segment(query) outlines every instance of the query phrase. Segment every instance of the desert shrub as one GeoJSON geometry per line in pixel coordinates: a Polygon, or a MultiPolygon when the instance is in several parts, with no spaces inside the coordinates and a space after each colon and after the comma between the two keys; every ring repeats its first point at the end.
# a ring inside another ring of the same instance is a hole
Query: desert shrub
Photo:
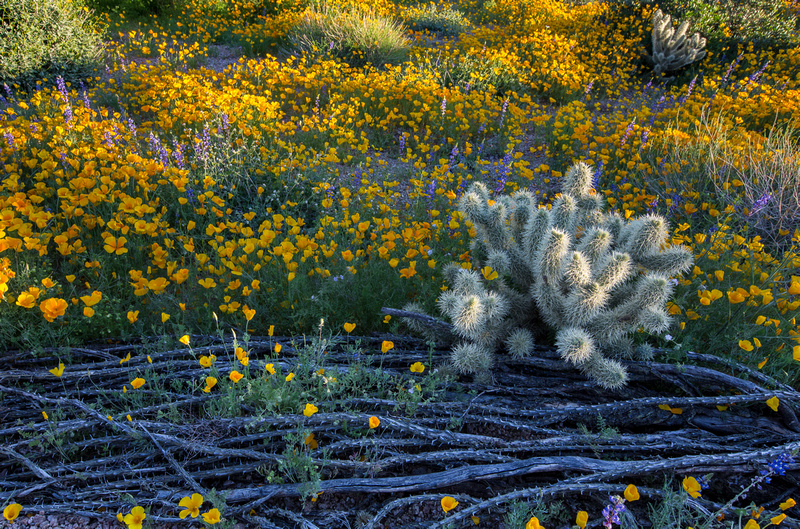
{"type": "Polygon", "coordinates": [[[102,12],[124,13],[129,17],[142,17],[150,15],[160,15],[172,12],[176,6],[176,0],[83,0],[88,8],[102,12]]]}
{"type": "Polygon", "coordinates": [[[798,35],[796,30],[794,17],[788,15],[788,6],[781,0],[722,0],[718,2],[709,2],[702,0],[690,0],[686,2],[678,2],[674,0],[665,0],[658,3],[662,10],[681,20],[691,20],[693,32],[698,32],[708,40],[707,49],[714,52],[737,45],[752,43],[755,48],[784,48],[798,42],[798,35]]]}
{"type": "Polygon", "coordinates": [[[420,67],[438,83],[444,87],[459,87],[465,91],[474,90],[483,91],[490,90],[502,97],[512,92],[524,93],[530,90],[530,86],[526,84],[517,71],[499,56],[490,56],[478,50],[468,50],[467,52],[445,56],[440,54],[423,57],[420,61],[420,67]]]}
{"type": "Polygon", "coordinates": [[[46,78],[52,83],[59,75],[69,82],[84,78],[95,71],[103,52],[102,38],[97,25],[90,13],[72,0],[0,0],[0,82],[18,85],[24,89],[31,89],[39,79],[46,78]]]}
{"type": "Polygon", "coordinates": [[[717,192],[723,204],[736,208],[742,231],[750,230],[751,234],[760,236],[767,247],[779,253],[789,247],[796,227],[800,225],[800,148],[793,137],[797,130],[790,124],[784,127],[774,127],[761,146],[749,141],[742,156],[731,152],[730,144],[726,142],[709,162],[717,168],[717,192]],[[739,162],[739,158],[743,158],[744,163],[739,162]]]}
{"type": "MultiPolygon", "coordinates": [[[[766,138],[752,132],[743,139],[733,139],[723,120],[704,116],[698,123],[692,140],[688,142],[656,142],[646,156],[651,160],[661,159],[653,165],[661,168],[655,177],[646,177],[648,190],[657,196],[661,204],[678,204],[681,190],[697,196],[699,201],[714,204],[718,211],[730,211],[733,215],[729,222],[736,232],[748,237],[760,236],[766,249],[779,256],[790,246],[795,228],[800,222],[800,152],[795,135],[797,131],[793,124],[773,127],[766,138]]],[[[715,227],[716,220],[710,217],[708,227],[696,219],[694,227],[703,230],[715,227]]]]}
{"type": "Polygon", "coordinates": [[[406,58],[411,44],[405,35],[401,25],[388,17],[380,16],[359,7],[342,8],[330,6],[309,8],[300,22],[294,29],[289,38],[294,50],[320,57],[328,56],[340,59],[352,66],[395,64],[402,62],[406,58]]]}
{"type": "Polygon", "coordinates": [[[423,31],[426,30],[444,36],[454,36],[459,34],[466,30],[469,26],[469,22],[460,11],[455,10],[449,7],[441,8],[433,4],[424,6],[424,8],[411,9],[405,19],[407,24],[411,29],[423,31]]]}

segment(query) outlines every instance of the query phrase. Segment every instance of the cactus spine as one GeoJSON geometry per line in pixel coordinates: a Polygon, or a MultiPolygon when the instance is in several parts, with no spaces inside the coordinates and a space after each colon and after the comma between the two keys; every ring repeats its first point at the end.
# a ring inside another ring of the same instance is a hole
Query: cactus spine
{"type": "Polygon", "coordinates": [[[707,53],[703,49],[706,44],[706,40],[696,33],[690,37],[686,36],[690,24],[687,20],[680,24],[677,31],[672,27],[671,16],[663,14],[660,9],[653,14],[653,24],[652,43],[653,51],[651,59],[654,65],[654,72],[658,75],[677,70],[682,67],[703,58],[707,53]]]}
{"type": "Polygon", "coordinates": [[[562,193],[550,209],[538,207],[534,197],[525,191],[492,199],[485,186],[477,182],[461,199],[458,207],[477,230],[472,245],[473,271],[450,265],[444,273],[450,287],[438,300],[439,310],[449,318],[460,341],[454,348],[452,358],[455,368],[464,373],[482,373],[493,365],[493,355],[503,347],[515,358],[526,354],[547,327],[556,329],[556,345],[561,357],[607,388],[619,388],[627,382],[627,370],[615,358],[650,358],[650,347],[635,347],[631,335],[641,328],[650,333],[664,333],[671,321],[664,307],[673,290],[669,278],[690,268],[693,255],[683,246],[667,246],[668,224],[663,218],[651,214],[627,222],[615,213],[604,213],[604,200],[592,189],[592,169],[584,163],[577,163],[565,174],[562,193]]]}

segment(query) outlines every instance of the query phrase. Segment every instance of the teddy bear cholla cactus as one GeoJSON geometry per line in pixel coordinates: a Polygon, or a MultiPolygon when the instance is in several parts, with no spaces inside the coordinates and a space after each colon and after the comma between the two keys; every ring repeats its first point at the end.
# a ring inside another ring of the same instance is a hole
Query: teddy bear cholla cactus
{"type": "Polygon", "coordinates": [[[537,336],[542,336],[547,326],[556,329],[556,346],[561,356],[606,388],[619,388],[627,382],[626,368],[614,358],[648,358],[649,347],[635,347],[631,335],[639,329],[658,334],[666,330],[671,321],[664,307],[672,292],[670,277],[691,267],[693,256],[684,246],[667,247],[668,225],[664,218],[650,214],[628,222],[615,213],[603,213],[604,199],[592,188],[592,169],[584,163],[577,163],[564,175],[562,192],[549,209],[537,206],[535,198],[524,190],[492,200],[484,184],[474,184],[461,199],[458,207],[477,231],[471,246],[473,262],[479,270],[449,266],[444,273],[451,287],[438,299],[439,309],[452,320],[455,334],[462,340],[452,350],[453,365],[463,373],[482,373],[491,368],[495,352],[503,346],[514,356],[528,355],[537,336]]]}
{"type": "Polygon", "coordinates": [[[653,14],[653,26],[652,41],[653,53],[651,58],[654,65],[654,73],[660,74],[676,70],[695,61],[702,59],[707,53],[703,50],[707,41],[697,33],[688,38],[687,33],[689,26],[689,22],[685,21],[681,23],[676,31],[672,26],[671,16],[663,13],[660,9],[653,14]]]}

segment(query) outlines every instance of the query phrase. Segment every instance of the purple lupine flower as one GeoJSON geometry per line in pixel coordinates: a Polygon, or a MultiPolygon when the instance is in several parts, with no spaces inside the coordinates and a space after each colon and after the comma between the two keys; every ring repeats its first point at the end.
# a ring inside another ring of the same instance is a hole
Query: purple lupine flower
{"type": "Polygon", "coordinates": [[[500,115],[499,120],[499,127],[497,128],[502,128],[503,123],[505,114],[508,108],[509,103],[510,99],[511,98],[507,97],[502,106],[500,115]]]}
{"type": "Polygon", "coordinates": [[[669,210],[668,212],[670,216],[673,216],[678,209],[679,205],[682,201],[682,196],[676,193],[669,198],[671,198],[669,210]]]}
{"type": "Polygon", "coordinates": [[[752,83],[756,83],[771,62],[768,59],[762,67],[762,68],[750,76],[749,77],[747,82],[743,91],[746,91],[752,83]]]}
{"type": "Polygon", "coordinates": [[[469,94],[471,88],[472,82],[472,80],[470,79],[467,84],[465,88],[465,94],[469,94]]]}
{"type": "Polygon", "coordinates": [[[479,128],[477,132],[478,136],[486,130],[487,122],[483,122],[479,128]]]}
{"type": "Polygon", "coordinates": [[[406,141],[405,134],[401,134],[399,138],[399,151],[402,156],[405,150],[405,145],[406,141]]]}
{"type": "Polygon", "coordinates": [[[432,202],[435,197],[436,184],[436,180],[432,179],[426,187],[425,194],[426,198],[428,199],[429,203],[433,203],[432,202]]]}
{"type": "Polygon", "coordinates": [[[718,92],[725,87],[733,71],[739,63],[743,57],[743,54],[739,54],[735,60],[730,64],[722,78],[719,84],[719,89],[713,93],[709,99],[709,105],[712,104],[718,92]]]}
{"type": "Polygon", "coordinates": [[[225,132],[229,127],[229,118],[227,114],[223,112],[221,115],[221,120],[222,128],[225,132]]]}
{"type": "Polygon", "coordinates": [[[31,123],[30,128],[31,132],[38,132],[38,128],[35,123],[31,123]]]}
{"type": "Polygon", "coordinates": [[[689,85],[686,93],[679,101],[679,106],[681,106],[687,101],[691,94],[696,83],[697,77],[696,75],[692,80],[689,85]]]}
{"type": "Polygon", "coordinates": [[[134,121],[130,118],[129,117],[127,124],[133,138],[136,139],[137,137],[137,129],[134,121]]]}
{"type": "Polygon", "coordinates": [[[169,163],[169,157],[168,153],[166,149],[162,144],[159,149],[159,153],[160,159],[162,166],[167,167],[169,163]]]}
{"type": "Polygon", "coordinates": [[[3,86],[5,91],[7,95],[9,100],[13,101],[14,99],[13,93],[12,91],[6,83],[4,83],[3,86]]]}
{"type": "Polygon", "coordinates": [[[650,213],[656,212],[655,211],[658,204],[658,197],[656,197],[649,204],[648,202],[648,207],[647,212],[650,213]]]}
{"type": "Polygon", "coordinates": [[[12,151],[16,150],[16,146],[15,142],[14,137],[9,131],[5,131],[7,132],[4,132],[4,137],[9,147],[12,151]]]}
{"type": "Polygon", "coordinates": [[[624,146],[632,133],[636,121],[636,117],[634,117],[634,119],[630,122],[625,131],[622,139],[620,145],[621,147],[624,146]]]}
{"type": "Polygon", "coordinates": [[[446,112],[447,104],[446,95],[443,95],[443,97],[441,105],[441,112],[443,118],[446,112]]]}
{"type": "Polygon", "coordinates": [[[737,58],[730,64],[725,73],[719,85],[722,86],[727,83],[733,71],[739,63],[743,57],[743,54],[739,54],[737,58]]]}
{"type": "Polygon", "coordinates": [[[57,76],[56,83],[58,89],[62,96],[65,102],[69,102],[69,97],[65,82],[61,76],[57,76]]]}
{"type": "Polygon", "coordinates": [[[56,80],[57,87],[65,103],[65,107],[63,112],[65,121],[68,126],[71,123],[73,116],[71,105],[69,101],[69,95],[64,81],[62,77],[58,76],[56,80]]]}
{"type": "Polygon", "coordinates": [[[113,148],[114,144],[113,138],[111,132],[107,130],[104,133],[104,142],[107,148],[109,149],[113,148]]]}
{"type": "Polygon", "coordinates": [[[82,81],[80,81],[79,86],[81,93],[82,91],[82,96],[83,104],[86,109],[90,109],[90,103],[86,89],[82,81]]]}
{"type": "Polygon", "coordinates": [[[154,153],[159,151],[161,143],[158,137],[151,131],[149,135],[148,142],[150,145],[151,151],[155,152],[154,153]]]}
{"type": "Polygon", "coordinates": [[[785,475],[788,465],[794,463],[794,459],[792,455],[788,453],[782,453],[778,458],[772,461],[768,465],[769,469],[776,475],[785,475]]]}
{"type": "Polygon", "coordinates": [[[497,182],[494,191],[496,195],[504,191],[508,177],[510,173],[513,156],[513,150],[506,153],[501,163],[501,165],[497,173],[497,182]]]}
{"type": "Polygon", "coordinates": [[[751,210],[748,216],[752,216],[754,215],[764,208],[767,203],[772,199],[772,194],[767,193],[763,193],[759,198],[753,205],[751,210]]]}
{"type": "Polygon", "coordinates": [[[201,161],[206,161],[210,153],[211,149],[211,141],[209,128],[207,124],[204,127],[203,132],[201,137],[196,135],[195,138],[195,149],[196,155],[201,161]]]}
{"type": "Polygon", "coordinates": [[[604,166],[604,162],[601,160],[597,166],[597,168],[594,173],[592,179],[592,183],[594,188],[596,189],[599,184],[601,175],[602,175],[603,170],[604,166]]]}
{"type": "Polygon", "coordinates": [[[643,147],[647,142],[649,138],[650,129],[648,126],[642,133],[640,141],[640,147],[643,147]]]}
{"type": "Polygon", "coordinates": [[[185,169],[185,159],[184,155],[182,151],[182,145],[175,139],[173,142],[174,148],[173,155],[176,161],[176,166],[181,170],[185,169]]]}
{"type": "Polygon", "coordinates": [[[459,153],[458,145],[455,145],[451,151],[449,159],[449,166],[451,170],[456,165],[457,157],[459,153]]]}
{"type": "Polygon", "coordinates": [[[587,96],[588,96],[592,89],[595,80],[593,78],[587,85],[584,91],[584,96],[583,94],[582,99],[587,96]]]}
{"type": "Polygon", "coordinates": [[[191,187],[187,186],[186,188],[186,192],[187,198],[189,203],[193,203],[195,199],[194,191],[191,187]]]}
{"type": "Polygon", "coordinates": [[[624,498],[617,496],[609,496],[609,501],[611,502],[603,511],[603,516],[605,520],[604,525],[605,529],[611,529],[614,524],[620,525],[620,514],[625,511],[624,498]]]}
{"type": "Polygon", "coordinates": [[[784,452],[774,460],[768,463],[768,468],[760,471],[760,473],[763,477],[763,481],[766,483],[770,483],[773,475],[777,475],[784,476],[788,468],[788,465],[794,463],[794,459],[791,454],[784,452]]]}

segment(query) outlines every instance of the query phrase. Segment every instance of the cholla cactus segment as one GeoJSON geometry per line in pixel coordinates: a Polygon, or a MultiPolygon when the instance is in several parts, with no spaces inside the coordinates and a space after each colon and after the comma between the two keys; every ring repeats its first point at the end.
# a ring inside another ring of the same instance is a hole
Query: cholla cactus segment
{"type": "Polygon", "coordinates": [[[659,216],[648,215],[628,221],[615,213],[605,213],[602,195],[592,188],[592,168],[580,163],[568,170],[560,199],[552,208],[540,207],[528,192],[492,198],[485,186],[475,183],[460,201],[461,211],[475,227],[473,271],[450,266],[444,272],[450,287],[438,300],[439,309],[449,318],[462,342],[453,350],[452,361],[461,373],[482,374],[491,367],[496,352],[504,347],[513,356],[525,355],[548,327],[556,331],[556,345],[563,358],[606,388],[619,388],[628,379],[625,369],[616,359],[646,357],[651,349],[636,347],[633,339],[642,331],[659,334],[666,331],[671,323],[665,308],[673,289],[669,278],[690,268],[693,256],[686,248],[669,246],[667,222],[659,216]]]}
{"type": "Polygon", "coordinates": [[[531,332],[523,328],[516,328],[505,341],[506,350],[515,358],[523,358],[529,356],[535,344],[534,338],[531,332]]]}
{"type": "Polygon", "coordinates": [[[690,25],[688,21],[682,22],[676,31],[672,26],[671,15],[662,13],[660,9],[653,14],[653,28],[652,39],[653,53],[651,59],[654,65],[654,72],[658,75],[674,71],[703,58],[706,54],[705,50],[706,40],[696,33],[690,37],[686,36],[690,25]]]}
{"type": "Polygon", "coordinates": [[[494,356],[491,350],[486,347],[473,343],[467,342],[463,342],[454,347],[451,353],[451,361],[455,370],[463,374],[479,374],[488,372],[494,364],[494,356]]]}
{"type": "Polygon", "coordinates": [[[594,341],[589,333],[580,328],[574,327],[569,327],[558,332],[556,339],[556,346],[558,351],[562,358],[576,365],[581,365],[587,362],[596,352],[594,341]]]}
{"type": "Polygon", "coordinates": [[[563,193],[576,197],[581,198],[588,195],[593,188],[592,182],[593,178],[593,171],[585,162],[579,162],[572,166],[567,172],[564,177],[563,184],[563,193]]]}
{"type": "Polygon", "coordinates": [[[613,390],[618,389],[625,386],[628,380],[628,373],[624,366],[619,362],[615,360],[603,357],[599,355],[594,355],[590,360],[581,365],[581,370],[588,376],[594,380],[602,387],[613,390]]]}

